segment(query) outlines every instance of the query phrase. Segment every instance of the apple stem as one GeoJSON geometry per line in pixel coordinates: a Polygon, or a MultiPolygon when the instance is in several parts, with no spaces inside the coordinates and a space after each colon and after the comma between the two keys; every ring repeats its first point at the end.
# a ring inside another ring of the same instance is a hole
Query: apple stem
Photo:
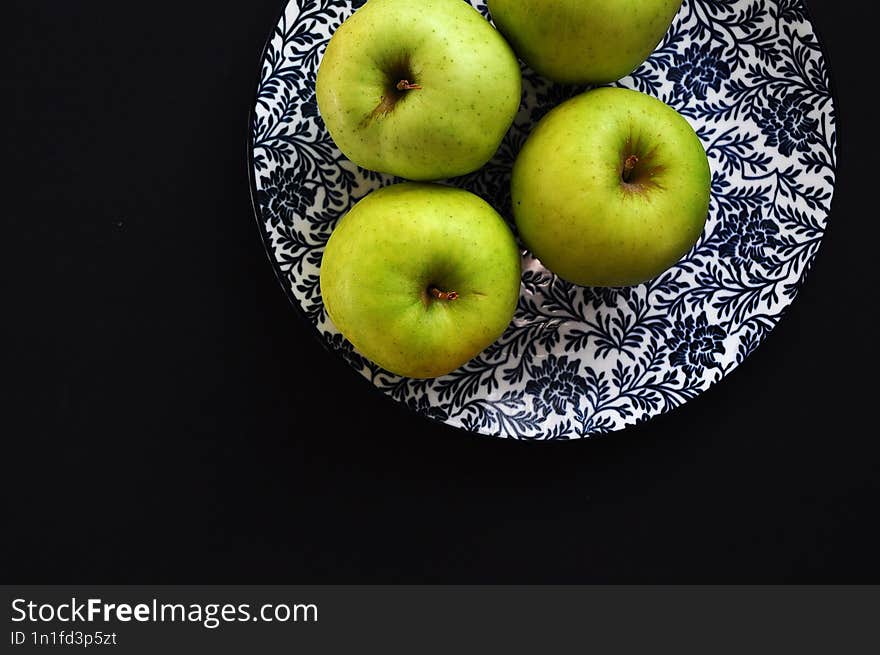
{"type": "Polygon", "coordinates": [[[399,91],[420,90],[423,88],[418,84],[410,83],[409,80],[404,79],[397,82],[396,89],[399,91]]]}
{"type": "Polygon", "coordinates": [[[629,155],[624,162],[624,166],[622,174],[622,178],[624,182],[629,182],[632,174],[635,168],[639,161],[639,158],[635,155],[629,155]]]}
{"type": "Polygon", "coordinates": [[[440,290],[435,287],[431,287],[430,290],[431,295],[436,299],[446,301],[453,301],[459,299],[459,295],[456,291],[446,292],[440,290]]]}

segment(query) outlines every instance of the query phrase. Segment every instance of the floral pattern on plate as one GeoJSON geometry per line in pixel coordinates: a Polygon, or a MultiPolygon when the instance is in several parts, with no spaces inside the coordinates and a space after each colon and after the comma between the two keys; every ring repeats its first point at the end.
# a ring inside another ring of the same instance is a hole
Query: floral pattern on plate
{"type": "MultiPolygon", "coordinates": [[[[330,323],[320,297],[319,269],[324,246],[336,222],[369,191],[400,180],[357,168],[338,151],[321,120],[315,98],[315,77],[324,48],[335,29],[365,2],[340,0],[291,0],[265,50],[252,124],[250,160],[255,206],[264,242],[286,293],[331,349],[378,389],[423,416],[477,433],[520,439],[571,439],[619,430],[680,406],[726,376],[762,342],[794,299],[815,258],[825,230],[834,188],[837,150],[835,109],[826,62],[802,0],[686,0],[672,27],[647,62],[617,84],[651,94],[676,108],[691,122],[706,147],[713,173],[713,195],[707,227],[694,248],[674,267],[646,285],[623,289],[580,288],[561,281],[523,250],[523,287],[515,319],[500,341],[458,371],[434,380],[414,380],[394,376],[361,357],[330,323]]],[[[520,112],[494,159],[480,171],[448,182],[484,197],[511,222],[509,183],[512,163],[534,125],[553,107],[587,88],[556,86],[524,68],[524,94],[520,112]]],[[[484,0],[471,3],[488,18],[484,0]]]]}

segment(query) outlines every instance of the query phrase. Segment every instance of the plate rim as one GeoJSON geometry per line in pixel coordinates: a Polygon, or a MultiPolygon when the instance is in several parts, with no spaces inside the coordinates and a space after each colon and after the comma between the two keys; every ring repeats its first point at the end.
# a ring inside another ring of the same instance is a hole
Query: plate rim
{"type": "MultiPolygon", "coordinates": [[[[757,344],[749,356],[718,380],[713,382],[693,398],[674,407],[660,411],[648,420],[627,425],[620,429],[563,439],[513,438],[499,432],[477,432],[439,419],[392,398],[350,367],[344,367],[374,394],[403,414],[412,415],[474,438],[490,438],[496,441],[537,444],[590,442],[600,438],[627,433],[631,435],[660,419],[675,415],[677,411],[715,391],[744,365],[757,350],[763,346],[786,318],[810,275],[815,269],[827,235],[833,223],[830,219],[834,211],[837,189],[841,150],[839,97],[832,64],[828,49],[809,6],[811,0],[798,0],[815,37],[828,71],[828,85],[832,102],[831,114],[835,130],[834,157],[834,179],[826,217],[827,221],[818,247],[791,300],[780,312],[776,324],[757,344]]],[[[300,0],[281,0],[281,7],[260,51],[255,84],[251,96],[251,102],[248,110],[245,140],[246,160],[250,200],[262,247],[275,277],[298,318],[324,350],[338,360],[342,359],[308,318],[302,306],[295,297],[277,265],[262,222],[262,212],[258,197],[259,192],[253,158],[257,100],[262,77],[263,63],[275,37],[275,31],[290,4],[300,0]]]]}

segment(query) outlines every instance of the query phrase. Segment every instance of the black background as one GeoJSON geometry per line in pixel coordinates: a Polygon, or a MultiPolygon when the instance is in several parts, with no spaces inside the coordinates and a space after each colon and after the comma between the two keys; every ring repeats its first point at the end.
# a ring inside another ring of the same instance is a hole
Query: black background
{"type": "Polygon", "coordinates": [[[2,14],[2,123],[3,246],[2,453],[4,491],[0,575],[8,583],[195,583],[880,582],[876,522],[880,486],[877,479],[875,329],[869,319],[876,262],[876,193],[872,104],[860,89],[870,83],[874,19],[855,3],[812,0],[810,5],[833,66],[842,136],[838,187],[826,241],[798,301],[765,345],[727,380],[685,407],[635,430],[587,441],[540,445],[483,438],[426,422],[380,397],[320,346],[287,302],[264,253],[251,211],[244,141],[262,47],[281,8],[279,0],[131,3],[106,0],[6,0],[2,14]]]}

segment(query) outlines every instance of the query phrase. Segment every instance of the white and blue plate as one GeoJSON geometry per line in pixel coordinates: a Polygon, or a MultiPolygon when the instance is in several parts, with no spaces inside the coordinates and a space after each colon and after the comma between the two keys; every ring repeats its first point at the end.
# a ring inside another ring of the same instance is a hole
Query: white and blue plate
{"type": "MultiPolygon", "coordinates": [[[[518,439],[572,439],[620,430],[682,405],[728,375],[767,337],[795,298],[822,242],[832,201],[837,157],[836,116],[828,65],[802,0],[686,0],[670,31],[647,62],[618,85],[646,92],[673,106],[691,122],[706,147],[713,173],[711,210],[705,232],[691,252],[673,268],[651,282],[632,288],[581,288],[559,280],[524,250],[521,298],[514,322],[499,341],[464,367],[438,380],[413,380],[390,374],[359,355],[329,321],[320,295],[319,272],[323,249],[337,221],[368,192],[400,180],[358,168],[337,150],[319,114],[315,96],[315,77],[325,46],[335,30],[364,0],[292,0],[286,7],[266,47],[252,120],[249,152],[253,199],[264,243],[286,294],[326,344],[380,391],[425,417],[481,434],[518,439]]],[[[480,171],[448,182],[480,195],[496,207],[512,225],[509,191],[511,165],[534,125],[553,107],[585,89],[555,85],[525,69],[522,109],[494,159],[480,171]]],[[[473,5],[488,17],[485,0],[471,0],[473,5]]]]}

